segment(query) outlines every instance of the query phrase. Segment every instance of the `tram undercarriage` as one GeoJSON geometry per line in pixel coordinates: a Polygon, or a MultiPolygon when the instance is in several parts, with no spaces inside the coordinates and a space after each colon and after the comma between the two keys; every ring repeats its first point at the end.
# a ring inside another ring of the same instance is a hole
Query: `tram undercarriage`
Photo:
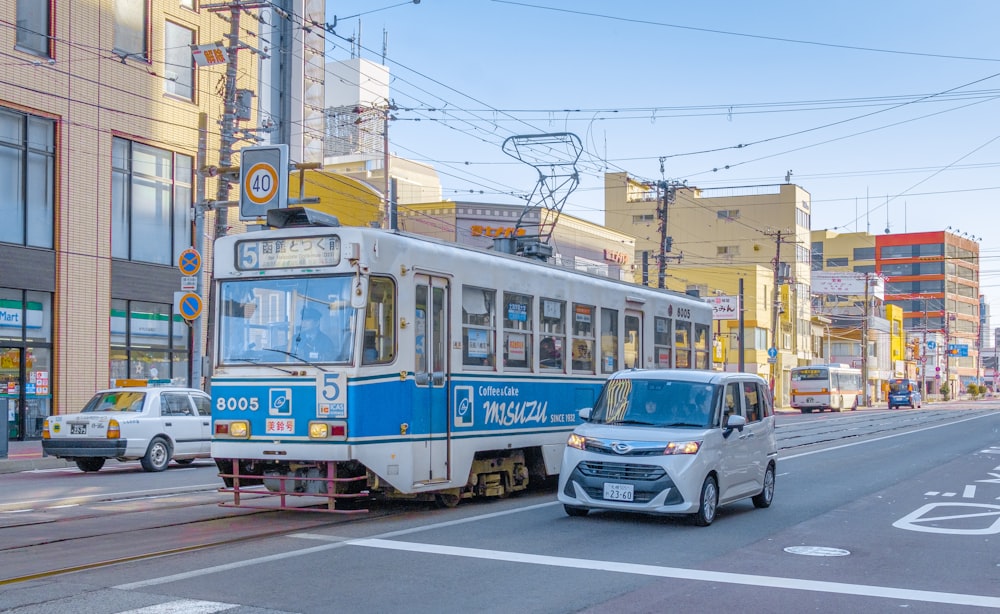
{"type": "Polygon", "coordinates": [[[391,500],[432,501],[446,507],[454,507],[463,499],[478,497],[506,498],[510,493],[526,490],[534,477],[539,483],[547,477],[541,451],[536,448],[478,452],[473,460],[466,484],[462,487],[436,488],[433,483],[417,484],[426,488],[422,491],[402,492],[357,461],[299,462],[234,459],[215,459],[225,486],[220,492],[233,493],[233,501],[221,506],[261,509],[289,509],[338,513],[365,513],[370,502],[391,500]],[[325,504],[317,506],[303,500],[307,497],[325,498],[325,504]],[[261,498],[277,497],[277,504],[261,504],[261,498]],[[290,498],[302,502],[302,506],[290,505],[290,498]]]}

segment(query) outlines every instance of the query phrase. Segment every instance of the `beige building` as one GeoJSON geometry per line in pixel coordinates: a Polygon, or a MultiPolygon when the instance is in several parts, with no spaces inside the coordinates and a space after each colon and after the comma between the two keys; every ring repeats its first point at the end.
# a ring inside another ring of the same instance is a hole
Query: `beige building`
{"type": "MultiPolygon", "coordinates": [[[[792,366],[809,363],[813,354],[814,325],[810,314],[810,232],[811,198],[808,192],[793,184],[750,186],[710,189],[638,181],[621,172],[605,175],[605,225],[636,237],[637,282],[659,286],[659,274],[664,273],[664,287],[708,297],[734,293],[740,276],[744,276],[744,313],[747,327],[744,332],[745,370],[775,376],[775,401],[786,406],[788,374],[792,366]],[[664,201],[668,202],[665,228],[660,226],[664,201]],[[661,258],[666,267],[657,266],[661,258]],[[770,272],[769,280],[761,269],[770,272]]],[[[739,361],[726,361],[725,368],[735,370],[739,361]]]]}
{"type": "MultiPolygon", "coordinates": [[[[192,348],[190,329],[173,307],[174,293],[180,289],[179,254],[194,244],[193,224],[197,187],[199,116],[206,114],[208,152],[218,152],[223,100],[216,91],[224,81],[225,63],[196,68],[190,45],[225,41],[231,25],[192,0],[125,2],[95,0],[91,2],[5,2],[0,5],[0,19],[11,26],[0,30],[0,47],[6,50],[0,70],[0,174],[5,178],[0,199],[0,258],[4,263],[0,279],[0,407],[8,410],[8,434],[15,439],[38,437],[45,415],[78,411],[95,390],[106,387],[116,378],[133,377],[189,382],[192,348]]],[[[240,50],[235,88],[256,89],[255,55],[240,50]]],[[[240,27],[243,36],[256,31],[257,21],[244,15],[240,27]]],[[[217,192],[214,179],[204,184],[205,194],[214,198],[217,192]]],[[[214,227],[213,213],[209,213],[206,228],[214,227]]],[[[216,163],[216,154],[209,153],[207,163],[216,163]]]]}

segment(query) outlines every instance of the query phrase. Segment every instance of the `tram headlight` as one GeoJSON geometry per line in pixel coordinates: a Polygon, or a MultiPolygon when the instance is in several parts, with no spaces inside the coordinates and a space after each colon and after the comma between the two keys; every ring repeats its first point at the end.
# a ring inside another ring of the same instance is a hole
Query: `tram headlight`
{"type": "Polygon", "coordinates": [[[571,433],[566,444],[570,447],[575,448],[581,450],[585,450],[586,444],[586,438],[582,436],[575,433],[571,433]]]}
{"type": "Polygon", "coordinates": [[[242,420],[237,420],[224,423],[219,421],[215,425],[215,434],[235,438],[249,439],[250,435],[250,426],[248,421],[242,420]]]}
{"type": "Polygon", "coordinates": [[[347,426],[345,422],[338,421],[334,422],[322,421],[315,421],[309,423],[308,431],[310,439],[326,439],[345,440],[347,435],[347,426]]]}

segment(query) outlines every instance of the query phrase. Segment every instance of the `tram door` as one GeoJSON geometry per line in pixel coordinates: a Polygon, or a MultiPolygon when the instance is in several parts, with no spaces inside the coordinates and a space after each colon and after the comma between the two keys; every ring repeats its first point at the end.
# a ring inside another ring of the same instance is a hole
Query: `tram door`
{"type": "Polygon", "coordinates": [[[642,331],[642,313],[637,311],[630,310],[626,310],[625,315],[624,341],[625,357],[625,361],[624,368],[642,368],[643,364],[642,331]]]}
{"type": "Polygon", "coordinates": [[[414,445],[413,478],[416,483],[448,481],[449,426],[448,411],[449,365],[448,297],[449,291],[448,279],[420,274],[415,278],[416,285],[414,330],[415,342],[414,381],[415,379],[411,433],[418,436],[428,436],[423,445],[414,445]]]}

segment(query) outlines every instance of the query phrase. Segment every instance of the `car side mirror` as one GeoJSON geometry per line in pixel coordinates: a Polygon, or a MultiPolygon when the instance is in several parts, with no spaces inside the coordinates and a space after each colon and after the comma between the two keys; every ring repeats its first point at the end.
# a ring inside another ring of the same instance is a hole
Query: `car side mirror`
{"type": "Polygon", "coordinates": [[[582,409],[578,410],[578,415],[582,421],[589,421],[591,414],[592,408],[587,407],[582,409]]]}
{"type": "Polygon", "coordinates": [[[723,434],[724,437],[729,437],[734,429],[741,432],[746,424],[746,419],[742,416],[733,414],[728,416],[725,425],[725,430],[723,434]]]}

